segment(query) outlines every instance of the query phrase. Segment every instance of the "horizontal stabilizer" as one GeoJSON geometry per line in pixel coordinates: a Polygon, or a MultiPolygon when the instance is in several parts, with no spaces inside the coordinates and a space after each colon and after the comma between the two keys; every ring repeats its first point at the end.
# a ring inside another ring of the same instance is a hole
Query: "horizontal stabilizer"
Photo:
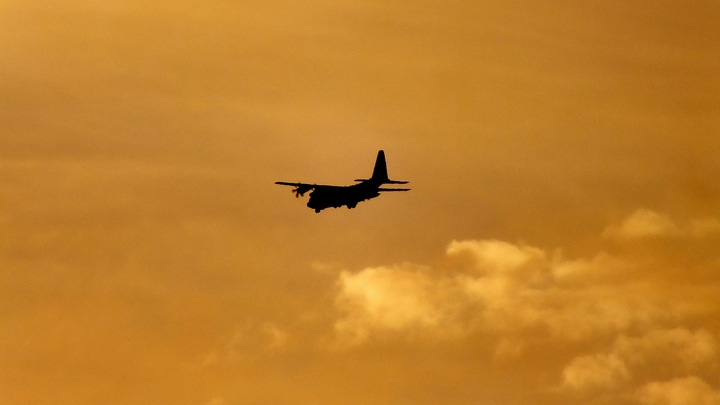
{"type": "Polygon", "coordinates": [[[385,191],[409,191],[412,189],[406,188],[380,188],[376,191],[382,192],[385,191]]]}

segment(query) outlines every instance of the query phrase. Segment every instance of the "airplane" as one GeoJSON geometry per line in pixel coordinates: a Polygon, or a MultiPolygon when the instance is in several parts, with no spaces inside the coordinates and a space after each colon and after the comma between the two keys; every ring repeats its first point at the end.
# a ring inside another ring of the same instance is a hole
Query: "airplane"
{"type": "Polygon", "coordinates": [[[303,183],[277,182],[275,184],[290,186],[296,187],[292,190],[296,197],[302,196],[309,191],[311,191],[307,205],[317,213],[326,208],[332,207],[337,208],[345,206],[349,209],[355,208],[358,203],[362,201],[378,197],[380,192],[397,191],[408,191],[411,189],[405,188],[380,188],[384,184],[407,184],[407,181],[402,181],[390,180],[388,176],[384,151],[379,150],[372,175],[369,179],[355,179],[356,184],[348,186],[340,186],[303,183]]]}

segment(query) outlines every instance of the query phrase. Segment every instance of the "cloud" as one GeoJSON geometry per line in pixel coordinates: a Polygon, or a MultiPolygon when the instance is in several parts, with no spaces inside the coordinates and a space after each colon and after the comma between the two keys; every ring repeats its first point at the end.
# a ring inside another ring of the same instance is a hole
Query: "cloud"
{"type": "Polygon", "coordinates": [[[632,264],[602,253],[592,259],[564,260],[558,253],[551,257],[542,249],[494,240],[453,241],[446,250],[446,263],[430,267],[411,264],[366,268],[357,273],[345,271],[340,275],[335,303],[340,315],[334,326],[339,338],[349,344],[360,344],[380,335],[390,333],[412,333],[435,337],[457,337],[475,333],[493,334],[505,340],[502,344],[505,349],[522,347],[527,339],[552,339],[560,341],[582,341],[600,335],[611,336],[634,327],[650,331],[665,323],[712,310],[713,306],[690,294],[669,294],[660,286],[645,280],[627,279],[627,273],[632,272],[632,264]],[[513,340],[507,341],[508,336],[524,336],[513,340]]]}
{"type": "Polygon", "coordinates": [[[574,359],[564,368],[561,388],[578,392],[588,393],[603,389],[615,389],[622,383],[630,382],[633,373],[660,367],[673,370],[678,373],[700,369],[704,366],[709,366],[716,358],[718,348],[715,336],[702,328],[692,332],[684,328],[652,330],[639,337],[630,337],[623,335],[617,337],[609,353],[600,353],[579,356],[574,359]]]}
{"type": "Polygon", "coordinates": [[[582,391],[617,388],[620,384],[630,380],[630,373],[624,361],[614,355],[595,354],[577,357],[564,369],[562,387],[576,391],[582,391]]]}
{"type": "Polygon", "coordinates": [[[689,224],[689,234],[694,237],[698,238],[702,238],[708,235],[716,233],[720,233],[720,221],[714,218],[705,218],[707,219],[696,220],[692,220],[689,224]]]}
{"type": "Polygon", "coordinates": [[[623,335],[617,338],[613,348],[613,353],[626,359],[629,363],[644,364],[648,362],[661,360],[665,364],[674,364],[689,369],[705,364],[715,359],[718,351],[717,341],[713,334],[704,329],[699,329],[694,332],[684,328],[652,330],[640,337],[628,337],[623,335]]]}
{"type": "Polygon", "coordinates": [[[265,349],[272,351],[282,350],[286,347],[288,340],[288,333],[281,329],[276,325],[270,322],[264,322],[260,328],[261,333],[263,334],[266,340],[265,349]]]}
{"type": "Polygon", "coordinates": [[[720,221],[713,218],[709,218],[697,220],[692,220],[686,223],[678,223],[665,214],[660,214],[647,209],[639,209],[624,220],[618,225],[612,225],[606,228],[603,233],[604,237],[616,239],[634,239],[652,237],[687,237],[702,238],[714,233],[720,233],[720,221]]]}
{"type": "Polygon", "coordinates": [[[720,391],[714,390],[706,382],[699,378],[694,376],[684,377],[665,382],[652,382],[644,386],[637,391],[636,396],[639,403],[643,405],[720,405],[720,391]]]}
{"type": "MultiPolygon", "coordinates": [[[[227,345],[226,350],[227,353],[225,357],[230,360],[247,355],[249,353],[260,353],[271,354],[281,352],[287,348],[289,337],[287,332],[273,322],[264,322],[259,324],[251,320],[247,320],[234,334],[227,345]]],[[[217,352],[211,352],[206,358],[203,364],[213,364],[219,360],[217,352]]]]}
{"type": "Polygon", "coordinates": [[[398,331],[418,328],[423,329],[434,329],[442,324],[450,324],[457,305],[450,296],[457,290],[450,279],[434,279],[421,267],[410,265],[403,266],[368,268],[354,275],[344,270],[340,275],[340,293],[336,299],[336,305],[347,315],[335,323],[335,329],[348,343],[358,344],[368,339],[371,331],[383,330],[398,331]]]}

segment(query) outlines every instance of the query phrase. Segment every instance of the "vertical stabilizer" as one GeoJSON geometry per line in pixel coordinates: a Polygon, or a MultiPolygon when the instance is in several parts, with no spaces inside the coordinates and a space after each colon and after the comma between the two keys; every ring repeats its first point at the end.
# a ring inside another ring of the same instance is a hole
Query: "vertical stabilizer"
{"type": "Polygon", "coordinates": [[[387,170],[386,163],[385,155],[383,150],[380,150],[378,153],[373,172],[371,180],[384,183],[389,181],[387,170]]]}

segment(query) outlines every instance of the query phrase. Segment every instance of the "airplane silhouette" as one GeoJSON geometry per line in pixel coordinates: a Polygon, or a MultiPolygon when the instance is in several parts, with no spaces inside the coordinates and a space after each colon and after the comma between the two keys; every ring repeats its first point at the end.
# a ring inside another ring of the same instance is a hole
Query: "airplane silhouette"
{"type": "Polygon", "coordinates": [[[356,179],[357,184],[346,186],[323,185],[304,183],[276,182],[276,184],[296,187],[292,190],[297,197],[302,196],[307,192],[312,190],[307,206],[312,209],[317,213],[326,208],[332,207],[337,208],[345,205],[349,209],[355,208],[357,204],[362,201],[378,197],[380,192],[393,191],[408,191],[411,189],[403,188],[380,188],[384,184],[407,184],[407,181],[400,181],[390,180],[388,176],[384,151],[379,150],[372,175],[369,179],[356,179]]]}

